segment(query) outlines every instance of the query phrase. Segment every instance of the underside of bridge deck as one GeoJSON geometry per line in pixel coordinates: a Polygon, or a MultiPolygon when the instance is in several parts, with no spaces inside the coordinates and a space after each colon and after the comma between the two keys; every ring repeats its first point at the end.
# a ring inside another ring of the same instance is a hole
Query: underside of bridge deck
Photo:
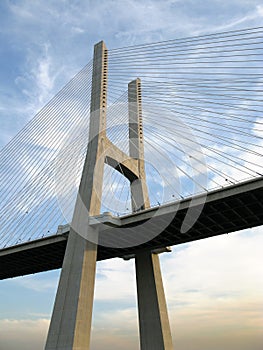
{"type": "MultiPolygon", "coordinates": [[[[112,222],[104,222],[104,229],[100,236],[101,244],[107,244],[112,246],[99,245],[98,254],[98,261],[118,257],[131,257],[137,252],[143,250],[156,249],[180,244],[258,226],[263,225],[263,179],[259,178],[211,192],[207,196],[200,215],[192,227],[185,233],[180,232],[181,226],[191,203],[191,199],[184,200],[179,203],[172,203],[164,206],[143,211],[120,218],[114,218],[118,225],[114,228],[112,222]],[[150,238],[135,247],[132,243],[138,233],[150,238]],[[105,231],[105,224],[109,226],[105,231]],[[154,236],[153,231],[159,233],[154,236]],[[118,246],[115,242],[121,242],[118,246]],[[162,228],[160,233],[157,231],[162,228]]],[[[0,279],[4,279],[24,275],[61,268],[66,247],[68,234],[65,229],[65,232],[52,236],[18,245],[0,250],[0,279]]],[[[199,210],[199,206],[197,203],[192,209],[199,210]]]]}

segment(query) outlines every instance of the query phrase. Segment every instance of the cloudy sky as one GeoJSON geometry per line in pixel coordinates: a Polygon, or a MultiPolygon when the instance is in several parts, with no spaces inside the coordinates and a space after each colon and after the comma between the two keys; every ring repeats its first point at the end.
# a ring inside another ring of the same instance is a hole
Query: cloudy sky
{"type": "MultiPolygon", "coordinates": [[[[113,48],[236,29],[263,26],[263,6],[261,0],[185,0],[143,1],[128,0],[76,1],[1,0],[0,5],[0,147],[4,146],[69,79],[83,67],[91,58],[94,44],[102,39],[107,43],[108,48],[113,48]]],[[[262,227],[255,229],[213,238],[173,248],[172,253],[161,256],[164,282],[175,349],[186,350],[261,350],[263,342],[263,271],[262,267],[263,245],[262,227]]],[[[0,282],[0,350],[30,350],[43,349],[58,281],[59,271],[55,271],[0,282]]],[[[136,304],[136,289],[134,273],[134,261],[115,260],[99,263],[96,287],[91,350],[110,349],[139,349],[136,304]]]]}

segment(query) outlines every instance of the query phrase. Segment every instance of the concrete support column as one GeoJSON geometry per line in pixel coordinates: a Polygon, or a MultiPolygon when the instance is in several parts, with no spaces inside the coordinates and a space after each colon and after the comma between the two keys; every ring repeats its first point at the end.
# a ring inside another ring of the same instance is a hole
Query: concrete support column
{"type": "Polygon", "coordinates": [[[103,143],[105,139],[106,131],[106,101],[107,79],[107,51],[104,43],[101,42],[94,46],[94,53],[91,100],[89,142],[80,185],[72,222],[70,230],[57,293],[50,326],[45,349],[48,350],[88,350],[90,346],[90,339],[94,291],[96,268],[98,235],[97,228],[89,226],[89,216],[98,215],[100,214],[104,159],[101,156],[103,152],[103,143]],[[86,238],[92,237],[92,242],[84,238],[86,235],[86,238]]]}
{"type": "Polygon", "coordinates": [[[151,207],[150,206],[146,181],[144,154],[143,130],[142,113],[141,90],[141,82],[139,78],[135,80],[131,81],[128,85],[129,119],[129,154],[131,158],[138,160],[138,170],[139,178],[131,182],[130,189],[131,187],[131,196],[132,208],[133,212],[147,208],[151,207]]]}
{"type": "Polygon", "coordinates": [[[140,342],[141,350],[173,350],[172,340],[166,303],[162,279],[158,254],[154,254],[149,251],[143,252],[137,254],[135,259],[138,303],[140,334],[140,342]]]}
{"type": "Polygon", "coordinates": [[[81,179],[79,190],[80,195],[88,210],[90,216],[99,215],[100,213],[103,178],[104,160],[104,156],[103,156],[106,138],[106,118],[107,96],[107,67],[108,55],[106,47],[103,40],[94,46],[92,85],[90,115],[89,140],[86,158],[81,179]]]}
{"type": "MultiPolygon", "coordinates": [[[[75,232],[71,231],[69,236],[58,288],[46,345],[45,350],[85,350],[89,349],[91,324],[92,320],[92,313],[94,289],[94,285],[96,269],[97,247],[93,244],[81,237],[75,232]]],[[[89,227],[90,231],[95,229],[89,227]]]]}

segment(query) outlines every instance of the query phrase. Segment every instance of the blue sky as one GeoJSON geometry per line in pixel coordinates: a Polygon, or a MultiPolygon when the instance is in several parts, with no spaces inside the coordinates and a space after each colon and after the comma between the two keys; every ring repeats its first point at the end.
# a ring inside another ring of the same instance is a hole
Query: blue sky
{"type": "MultiPolygon", "coordinates": [[[[50,1],[27,0],[13,1],[1,0],[0,8],[0,147],[4,146],[69,79],[83,67],[91,58],[94,44],[102,39],[112,48],[248,27],[263,26],[263,6],[261,0],[217,0],[118,1],[50,1]]],[[[174,342],[178,349],[197,350],[217,350],[221,349],[258,350],[262,348],[263,303],[262,239],[261,228],[193,243],[173,249],[173,253],[161,256],[165,287],[174,342]]],[[[0,348],[4,350],[34,350],[43,348],[58,281],[59,271],[55,271],[0,282],[0,348]]],[[[98,264],[98,276],[96,288],[92,345],[92,350],[110,349],[138,349],[138,338],[134,272],[133,261],[125,262],[118,259],[98,264]]]]}

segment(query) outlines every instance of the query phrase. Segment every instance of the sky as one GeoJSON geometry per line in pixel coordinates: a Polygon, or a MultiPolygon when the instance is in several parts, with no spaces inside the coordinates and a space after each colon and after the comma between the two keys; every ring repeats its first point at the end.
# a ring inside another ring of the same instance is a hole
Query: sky
{"type": "MultiPolygon", "coordinates": [[[[14,1],[0,0],[0,144],[1,148],[14,136],[59,89],[91,59],[94,44],[103,39],[109,48],[113,48],[223,31],[259,26],[263,26],[263,6],[260,0],[216,0],[114,1],[75,1],[27,0],[14,1]]],[[[173,252],[160,256],[174,345],[174,349],[185,350],[261,350],[263,342],[263,271],[262,267],[263,245],[262,227],[173,247],[173,252]]],[[[0,350],[34,350],[43,349],[53,306],[60,271],[52,271],[39,274],[0,281],[0,350]]],[[[91,350],[114,349],[139,349],[134,261],[115,260],[98,263],[91,345],[91,350]]]]}

